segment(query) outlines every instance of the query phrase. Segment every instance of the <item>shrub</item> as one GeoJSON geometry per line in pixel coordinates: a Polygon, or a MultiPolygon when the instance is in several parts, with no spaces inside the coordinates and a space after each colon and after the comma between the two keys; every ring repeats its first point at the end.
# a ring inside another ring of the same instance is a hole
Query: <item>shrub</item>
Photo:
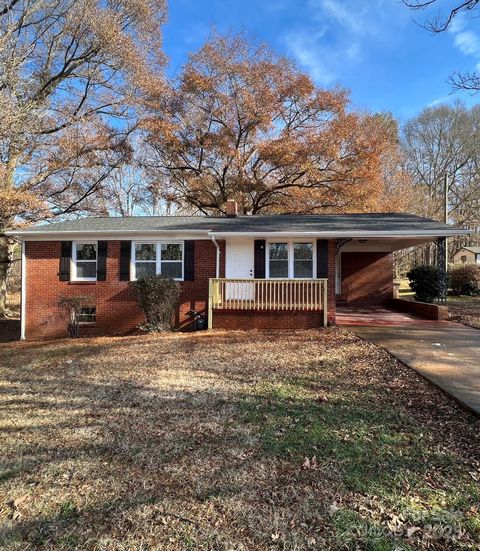
{"type": "Polygon", "coordinates": [[[440,277],[440,272],[437,267],[424,265],[412,268],[407,274],[410,284],[411,289],[415,292],[415,300],[422,302],[432,303],[434,299],[441,296],[442,288],[440,277]]]}
{"type": "Polygon", "coordinates": [[[68,333],[70,338],[75,338],[79,336],[79,315],[83,306],[92,302],[91,298],[84,296],[73,296],[71,297],[59,297],[58,306],[60,310],[60,314],[67,327],[68,333]]]}
{"type": "Polygon", "coordinates": [[[161,276],[147,276],[136,281],[130,282],[130,286],[135,289],[140,306],[145,316],[145,323],[138,326],[142,329],[149,332],[171,331],[173,328],[175,311],[179,301],[180,288],[178,283],[171,279],[168,279],[161,276]]]}
{"type": "Polygon", "coordinates": [[[476,295],[480,294],[480,265],[474,264],[461,264],[452,266],[449,271],[450,281],[450,286],[453,294],[458,295],[476,295]]]}

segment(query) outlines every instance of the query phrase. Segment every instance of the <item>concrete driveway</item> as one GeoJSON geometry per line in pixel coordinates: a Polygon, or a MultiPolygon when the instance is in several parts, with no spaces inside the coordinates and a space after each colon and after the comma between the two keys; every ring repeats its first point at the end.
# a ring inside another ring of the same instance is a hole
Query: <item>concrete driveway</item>
{"type": "Polygon", "coordinates": [[[346,326],[359,336],[372,342],[385,349],[404,363],[410,366],[478,415],[480,415],[480,331],[452,322],[437,322],[416,318],[410,315],[396,313],[385,309],[363,310],[344,309],[340,308],[337,324],[346,326]]]}

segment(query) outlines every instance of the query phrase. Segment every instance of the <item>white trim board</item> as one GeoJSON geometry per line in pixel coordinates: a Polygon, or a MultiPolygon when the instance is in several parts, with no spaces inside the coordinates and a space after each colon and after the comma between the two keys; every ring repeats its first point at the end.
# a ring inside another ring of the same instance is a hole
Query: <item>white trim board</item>
{"type": "Polygon", "coordinates": [[[21,246],[21,332],[20,339],[25,341],[26,335],[25,336],[26,331],[26,258],[25,243],[26,242],[22,241],[21,246]]]}
{"type": "Polygon", "coordinates": [[[335,232],[329,231],[315,231],[295,232],[287,231],[265,232],[221,232],[213,231],[208,234],[219,238],[226,237],[233,237],[272,238],[276,237],[287,238],[307,237],[327,239],[346,238],[353,238],[357,239],[372,238],[384,239],[393,238],[412,238],[417,239],[441,237],[446,237],[458,235],[466,235],[473,232],[466,230],[443,230],[403,231],[392,231],[388,232],[376,231],[339,231],[335,232]]]}
{"type": "Polygon", "coordinates": [[[120,233],[116,232],[99,232],[95,231],[89,232],[37,232],[18,234],[9,231],[8,235],[12,235],[21,236],[22,241],[60,241],[64,240],[89,241],[87,240],[99,241],[103,240],[112,241],[130,240],[141,241],[163,240],[168,241],[183,240],[212,240],[207,232],[195,233],[190,232],[186,233],[172,232],[137,232],[124,232],[120,233]]]}
{"type": "Polygon", "coordinates": [[[450,237],[458,235],[466,235],[471,232],[459,230],[419,232],[343,232],[251,232],[247,233],[235,232],[207,232],[203,231],[196,233],[190,232],[186,233],[162,231],[148,232],[99,232],[95,231],[87,232],[28,232],[24,233],[18,232],[7,232],[6,235],[18,237],[25,241],[38,241],[87,240],[91,239],[115,241],[126,240],[150,240],[154,239],[163,240],[209,240],[213,237],[220,239],[233,238],[243,239],[248,238],[255,239],[270,238],[293,239],[297,238],[312,239],[335,239],[340,238],[363,239],[395,239],[432,240],[438,237],[450,237]]]}

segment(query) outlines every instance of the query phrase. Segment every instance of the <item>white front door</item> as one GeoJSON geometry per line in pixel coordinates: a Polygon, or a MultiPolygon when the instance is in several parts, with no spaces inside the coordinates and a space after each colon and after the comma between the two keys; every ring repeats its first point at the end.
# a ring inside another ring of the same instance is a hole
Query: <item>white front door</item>
{"type": "MultiPolygon", "coordinates": [[[[227,240],[226,245],[226,279],[252,279],[254,274],[254,241],[251,239],[235,240],[227,240]]],[[[254,284],[242,283],[237,284],[232,282],[227,284],[226,289],[227,299],[252,300],[254,297],[254,284]]]]}

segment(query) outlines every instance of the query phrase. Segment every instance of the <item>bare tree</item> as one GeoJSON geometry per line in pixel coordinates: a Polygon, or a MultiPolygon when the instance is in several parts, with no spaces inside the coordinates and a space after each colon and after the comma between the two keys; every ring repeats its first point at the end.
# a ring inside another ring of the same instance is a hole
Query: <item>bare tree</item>
{"type": "MultiPolygon", "coordinates": [[[[163,85],[161,77],[164,60],[161,50],[161,26],[165,16],[165,4],[159,0],[0,0],[0,183],[0,233],[20,223],[48,216],[67,215],[89,211],[96,206],[94,198],[112,171],[130,159],[129,134],[136,124],[136,108],[139,97],[144,93],[156,97],[163,85]]],[[[4,312],[6,272],[11,261],[12,245],[3,238],[0,242],[0,317],[4,312]]]]}
{"type": "Polygon", "coordinates": [[[162,192],[163,186],[155,180],[151,181],[147,172],[139,164],[130,164],[122,166],[110,174],[97,198],[99,212],[103,215],[113,215],[122,217],[148,215],[152,216],[173,215],[180,212],[178,206],[168,201],[162,192]]]}
{"type": "MultiPolygon", "coordinates": [[[[458,101],[454,106],[440,106],[424,109],[419,115],[407,122],[403,129],[402,142],[407,169],[415,186],[416,204],[415,213],[443,221],[444,211],[445,178],[448,177],[448,214],[449,220],[459,225],[474,229],[480,228],[480,107],[467,108],[458,101]]],[[[426,246],[412,252],[414,262],[432,263],[434,252],[432,246],[426,246]]],[[[462,245],[477,243],[478,236],[449,239],[450,252],[462,245]]]]}
{"type": "MultiPolygon", "coordinates": [[[[480,0],[465,0],[460,2],[454,2],[446,9],[441,9],[432,16],[427,19],[421,26],[433,33],[441,33],[448,30],[452,25],[456,17],[463,13],[468,13],[477,18],[480,7],[480,0]]],[[[475,93],[480,91],[480,74],[476,71],[462,73],[456,72],[449,77],[449,81],[453,89],[463,90],[467,90],[475,93]]],[[[442,3],[438,0],[402,0],[407,7],[415,11],[428,11],[442,3]]]]}
{"type": "Polygon", "coordinates": [[[415,184],[426,190],[428,199],[421,208],[424,214],[438,219],[442,219],[446,174],[449,179],[449,218],[460,225],[470,220],[480,219],[480,177],[478,171],[480,159],[480,107],[467,108],[459,102],[452,106],[439,106],[425,109],[416,117],[407,122],[403,130],[403,145],[407,162],[407,167],[415,184]]]}

